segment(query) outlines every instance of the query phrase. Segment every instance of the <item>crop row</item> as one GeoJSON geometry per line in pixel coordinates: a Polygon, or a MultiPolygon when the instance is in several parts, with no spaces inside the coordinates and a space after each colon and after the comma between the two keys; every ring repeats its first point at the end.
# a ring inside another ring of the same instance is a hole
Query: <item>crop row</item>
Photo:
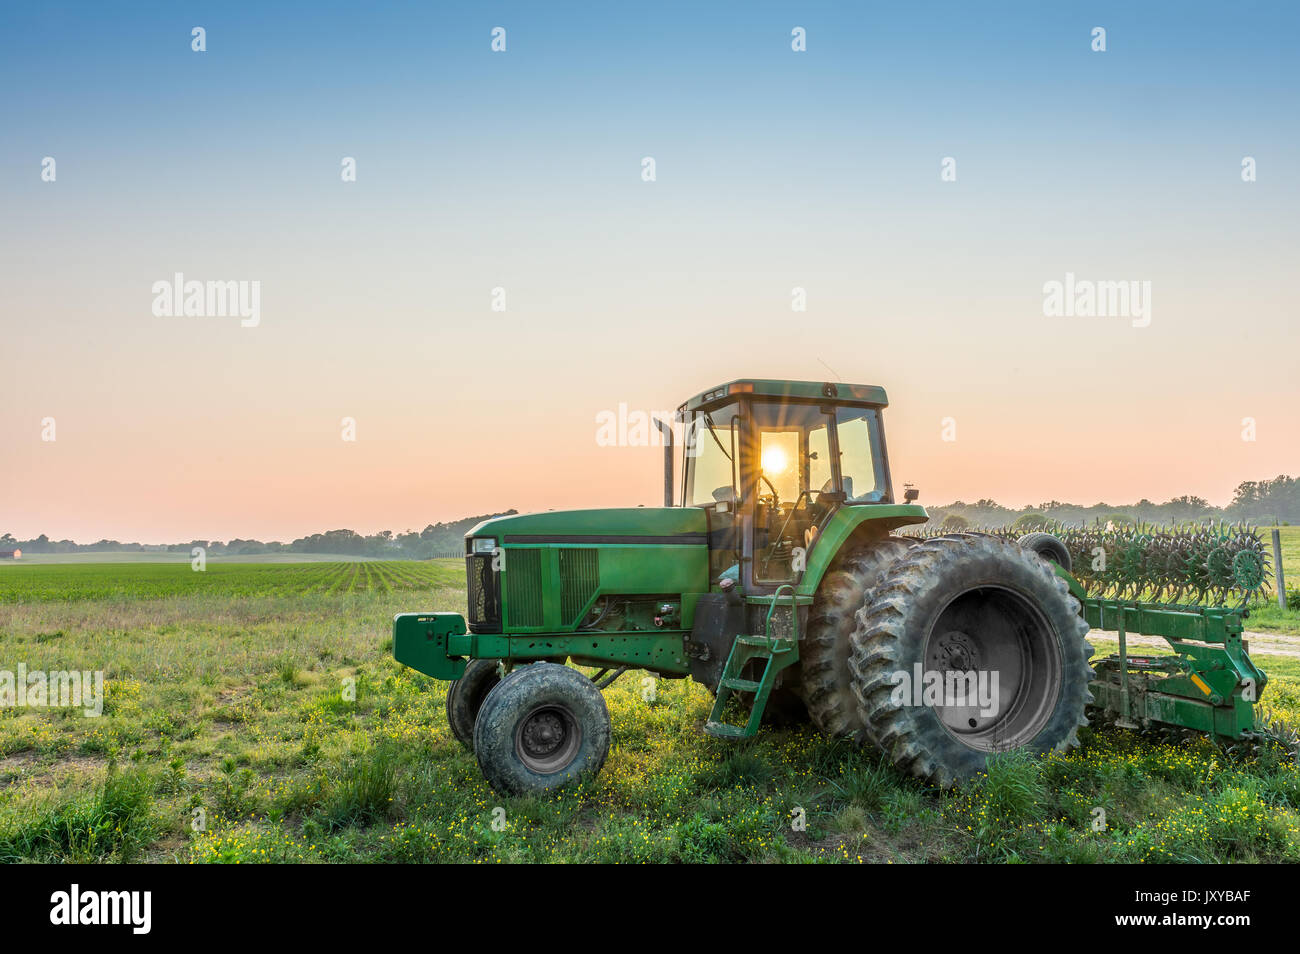
{"type": "Polygon", "coordinates": [[[115,599],[151,599],[203,594],[235,597],[362,594],[428,590],[435,586],[463,585],[463,566],[456,561],[381,561],[372,562],[325,562],[294,564],[269,564],[209,563],[203,571],[196,571],[187,563],[147,564],[114,563],[96,564],[40,564],[4,567],[0,575],[0,602],[38,602],[115,599]]]}

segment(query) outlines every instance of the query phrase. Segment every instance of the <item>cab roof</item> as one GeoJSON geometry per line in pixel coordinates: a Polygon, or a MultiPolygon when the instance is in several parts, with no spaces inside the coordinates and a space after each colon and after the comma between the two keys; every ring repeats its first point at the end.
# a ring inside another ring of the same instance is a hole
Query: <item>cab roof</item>
{"type": "Polygon", "coordinates": [[[886,391],[880,386],[839,383],[761,379],[738,379],[701,393],[690,399],[678,408],[678,415],[720,404],[737,397],[759,397],[796,400],[816,400],[824,403],[880,407],[888,406],[886,391]]]}

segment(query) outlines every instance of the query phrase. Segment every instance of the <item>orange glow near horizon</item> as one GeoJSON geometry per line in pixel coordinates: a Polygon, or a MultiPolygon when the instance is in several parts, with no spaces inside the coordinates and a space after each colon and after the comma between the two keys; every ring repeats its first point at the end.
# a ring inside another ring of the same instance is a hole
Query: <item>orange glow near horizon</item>
{"type": "Polygon", "coordinates": [[[211,53],[195,54],[169,17],[69,16],[11,3],[19,40],[0,61],[18,95],[7,109],[0,172],[0,534],[151,543],[240,538],[284,541],[331,529],[397,532],[487,512],[660,504],[662,457],[653,437],[602,443],[596,418],[622,407],[653,413],[735,379],[778,378],[883,385],[891,399],[883,424],[895,490],[913,483],[928,506],[990,498],[1006,506],[1155,502],[1190,493],[1226,505],[1238,483],[1300,473],[1300,360],[1295,281],[1300,210],[1291,11],[1262,9],[1207,36],[1200,18],[1133,8],[1114,51],[1094,54],[1075,10],[1049,3],[1003,16],[953,4],[941,30],[906,4],[807,11],[814,46],[795,54],[780,11],[690,10],[691,29],[677,29],[661,10],[625,5],[589,21],[521,7],[509,53],[491,53],[478,10],[430,4],[386,16],[312,9],[312,39],[292,44],[300,14],[265,4],[211,53]],[[196,282],[260,282],[256,326],[156,307],[154,287],[179,275],[196,282]],[[1143,288],[1141,317],[1089,317],[1072,290],[1124,282],[1143,288]],[[57,182],[41,179],[45,153],[57,158],[57,182]]]}
{"type": "MultiPolygon", "coordinates": [[[[242,537],[285,540],[343,526],[364,533],[405,529],[513,507],[522,511],[601,506],[656,505],[660,498],[662,449],[652,446],[598,446],[595,415],[625,399],[633,407],[672,407],[693,392],[747,372],[720,368],[670,393],[657,381],[640,395],[622,390],[618,381],[565,383],[542,398],[475,397],[472,372],[422,402],[415,384],[408,393],[343,401],[321,395],[308,409],[260,406],[256,393],[207,396],[201,389],[164,403],[150,387],[128,387],[106,400],[72,384],[51,409],[24,395],[22,416],[8,404],[0,421],[9,455],[1,480],[6,530],[23,540],[41,533],[85,543],[104,538],[151,543],[242,537]],[[44,410],[57,421],[57,441],[43,443],[37,436],[44,410]],[[340,439],[344,416],[356,419],[356,442],[340,439]]],[[[936,393],[911,376],[894,381],[865,371],[856,377],[888,387],[893,404],[884,417],[894,484],[916,483],[926,505],[990,498],[1013,508],[1053,499],[1084,504],[1159,501],[1187,493],[1225,504],[1237,482],[1295,472],[1296,426],[1279,412],[1259,414],[1257,442],[1241,440],[1241,419],[1250,407],[1277,408],[1281,380],[1258,379],[1253,401],[1205,404],[1180,415],[1175,397],[1147,398],[1145,415],[1122,412],[1113,402],[1067,412],[1053,400],[1024,400],[1024,396],[1049,392],[1060,382],[1019,376],[1009,388],[977,378],[968,394],[936,393]],[[956,440],[944,441],[944,419],[955,418],[956,440]]],[[[782,369],[763,367],[757,373],[776,378],[782,369]]]]}

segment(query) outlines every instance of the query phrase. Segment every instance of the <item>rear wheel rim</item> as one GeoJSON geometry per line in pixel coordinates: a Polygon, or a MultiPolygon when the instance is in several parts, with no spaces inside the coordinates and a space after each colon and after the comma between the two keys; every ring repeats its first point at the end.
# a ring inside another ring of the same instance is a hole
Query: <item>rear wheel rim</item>
{"type": "Polygon", "coordinates": [[[554,774],[567,768],[575,759],[582,742],[582,732],[580,722],[569,709],[561,705],[548,704],[532,709],[518,724],[515,734],[515,751],[521,762],[532,772],[544,775],[554,774]]]}
{"type": "Polygon", "coordinates": [[[1020,748],[1033,740],[1048,722],[1062,693],[1063,667],[1058,636],[1042,611],[1028,597],[1005,587],[986,586],[969,589],[950,600],[927,634],[923,656],[927,679],[932,672],[943,676],[941,703],[931,705],[946,732],[965,746],[978,751],[995,752],[1020,748]]]}

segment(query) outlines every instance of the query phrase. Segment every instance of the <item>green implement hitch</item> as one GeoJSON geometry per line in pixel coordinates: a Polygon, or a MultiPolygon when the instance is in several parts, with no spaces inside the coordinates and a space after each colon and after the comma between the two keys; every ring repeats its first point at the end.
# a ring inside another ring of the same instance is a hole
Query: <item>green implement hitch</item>
{"type": "Polygon", "coordinates": [[[734,640],[719,683],[716,697],[704,729],[707,734],[727,738],[749,738],[757,733],[769,698],[779,672],[798,662],[798,605],[811,603],[811,598],[797,596],[792,585],[780,586],[771,596],[750,596],[746,602],[768,605],[763,636],[739,635],[734,640]],[[753,694],[747,722],[742,726],[723,722],[723,714],[728,701],[736,692],[753,694]],[[773,616],[778,606],[789,606],[791,610],[792,632],[790,636],[773,636],[772,631],[773,616]],[[757,663],[762,667],[756,679],[744,678],[749,663],[757,663]]]}
{"type": "Polygon", "coordinates": [[[1174,605],[1085,597],[1082,601],[1083,617],[1092,628],[1117,632],[1120,652],[1094,664],[1097,677],[1091,684],[1095,704],[1114,717],[1118,725],[1128,727],[1167,726],[1201,731],[1226,742],[1238,740],[1255,730],[1254,706],[1267,682],[1267,674],[1252,663],[1242,636],[1243,626],[1241,611],[1220,607],[1174,605]],[[1134,655],[1128,651],[1127,636],[1134,633],[1163,637],[1174,650],[1174,655],[1134,655]]]}
{"type": "Polygon", "coordinates": [[[680,630],[666,629],[660,632],[629,635],[603,635],[595,640],[588,634],[570,634],[544,637],[470,633],[464,618],[458,612],[398,613],[393,621],[393,654],[400,663],[439,680],[455,680],[463,676],[470,659],[498,659],[510,666],[539,661],[564,662],[571,659],[575,664],[596,667],[644,668],[669,676],[684,676],[687,671],[680,630]]]}

